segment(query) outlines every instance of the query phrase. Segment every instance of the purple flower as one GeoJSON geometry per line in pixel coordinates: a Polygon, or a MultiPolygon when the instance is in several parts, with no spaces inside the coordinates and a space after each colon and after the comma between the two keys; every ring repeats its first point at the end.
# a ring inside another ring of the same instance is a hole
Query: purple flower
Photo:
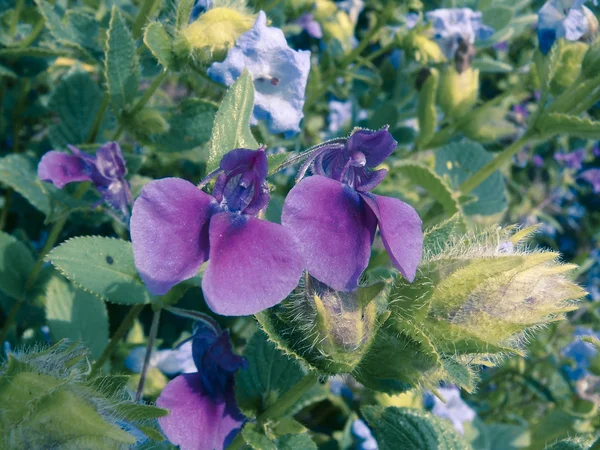
{"type": "Polygon", "coordinates": [[[321,25],[315,20],[313,15],[309,13],[305,13],[295,22],[310,36],[317,39],[321,39],[323,36],[321,25]]]}
{"type": "Polygon", "coordinates": [[[226,59],[222,62],[216,62],[211,65],[207,73],[214,80],[229,86],[247,69],[254,81],[255,93],[255,100],[252,121],[265,120],[271,133],[285,133],[288,138],[300,131],[299,125],[303,117],[303,108],[310,64],[310,51],[295,51],[289,47],[282,31],[274,27],[268,27],[265,13],[261,10],[252,29],[242,35],[228,52],[226,59]]]}
{"type": "Polygon", "coordinates": [[[315,278],[336,290],[348,292],[357,288],[359,279],[368,264],[375,232],[378,226],[385,247],[394,266],[411,282],[414,278],[421,258],[423,238],[421,221],[416,211],[410,206],[396,198],[374,195],[369,192],[381,182],[387,173],[386,169],[375,170],[395,149],[397,145],[386,127],[378,131],[357,130],[349,138],[331,141],[315,152],[300,171],[298,176],[302,177],[311,163],[314,176],[303,179],[292,189],[285,200],[282,216],[282,224],[294,234],[300,245],[307,269],[315,278]]]}
{"type": "Polygon", "coordinates": [[[129,217],[129,210],[132,200],[129,184],[125,179],[127,171],[121,150],[117,142],[109,142],[98,149],[95,156],[90,155],[72,146],[68,146],[72,154],[55,151],[47,152],[42,158],[38,166],[38,175],[41,180],[51,182],[61,190],[66,184],[74,182],[91,181],[107,203],[126,217],[129,217]]]}
{"type": "Polygon", "coordinates": [[[136,266],[149,291],[156,295],[163,295],[179,282],[195,276],[203,263],[209,259],[202,281],[202,287],[207,304],[214,312],[224,315],[250,315],[277,304],[295,288],[303,270],[302,260],[297,246],[289,232],[281,226],[255,217],[267,204],[270,198],[266,180],[268,169],[267,158],[263,150],[236,149],[229,152],[222,159],[212,195],[207,194],[186,180],[171,178],[152,181],[144,187],[134,205],[131,221],[131,233],[136,266]]]}
{"type": "Polygon", "coordinates": [[[181,374],[168,383],[157,400],[157,406],[171,410],[170,414],[159,419],[160,426],[171,443],[179,445],[182,450],[209,450],[226,448],[239,431],[244,422],[245,418],[238,408],[235,400],[234,385],[234,376],[238,369],[247,367],[247,363],[245,359],[233,353],[229,339],[229,334],[220,330],[201,327],[192,338],[192,351],[197,373],[181,374]]]}
{"type": "Polygon", "coordinates": [[[599,157],[600,155],[600,147],[597,142],[596,144],[593,145],[591,150],[594,157],[599,157]]]}
{"type": "Polygon", "coordinates": [[[532,163],[535,167],[539,168],[543,167],[544,163],[544,158],[539,155],[533,155],[532,158],[532,163]]]}
{"type": "Polygon", "coordinates": [[[579,177],[590,183],[592,187],[594,193],[600,193],[600,169],[594,168],[585,171],[580,174],[579,177]]]}
{"type": "Polygon", "coordinates": [[[554,157],[556,161],[562,163],[567,167],[571,169],[581,169],[584,160],[586,155],[586,150],[582,148],[569,153],[555,153],[554,157]]]}

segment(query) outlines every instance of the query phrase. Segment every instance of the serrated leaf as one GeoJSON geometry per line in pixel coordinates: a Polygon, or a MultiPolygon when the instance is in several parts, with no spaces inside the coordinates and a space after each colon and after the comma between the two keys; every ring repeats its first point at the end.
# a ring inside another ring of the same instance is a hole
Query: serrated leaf
{"type": "Polygon", "coordinates": [[[304,377],[304,371],[296,361],[283,354],[274,344],[268,341],[264,333],[260,331],[254,334],[244,352],[244,357],[248,360],[249,366],[246,370],[239,371],[236,377],[236,396],[239,407],[247,416],[254,416],[259,412],[263,411],[304,377]]]}
{"type": "Polygon", "coordinates": [[[118,414],[124,416],[129,421],[139,421],[163,417],[169,414],[168,410],[161,408],[155,406],[131,403],[126,403],[117,406],[115,409],[118,414]]]}
{"type": "Polygon", "coordinates": [[[224,97],[215,117],[208,150],[207,173],[211,172],[217,168],[223,155],[232,150],[237,148],[258,149],[258,144],[251,132],[249,124],[254,105],[254,86],[250,75],[245,69],[242,74],[228,90],[224,97]]]}
{"type": "Polygon", "coordinates": [[[398,172],[403,177],[409,180],[413,183],[424,188],[431,196],[441,204],[448,215],[452,215],[459,211],[459,206],[453,195],[452,190],[446,182],[442,178],[426,165],[417,162],[407,161],[403,161],[394,166],[394,173],[398,172]]]}
{"type": "Polygon", "coordinates": [[[258,426],[254,424],[247,424],[242,431],[242,435],[246,443],[254,450],[277,450],[276,444],[260,430],[258,426]]]}
{"type": "Polygon", "coordinates": [[[107,46],[105,56],[105,78],[107,82],[108,91],[114,111],[118,115],[132,103],[136,96],[140,80],[140,71],[136,49],[136,45],[131,33],[116,6],[113,6],[107,37],[107,46]]]}
{"type": "MultiPolygon", "coordinates": [[[[202,100],[194,99],[184,101],[180,104],[168,119],[169,125],[169,130],[163,134],[151,136],[152,144],[157,150],[167,152],[176,152],[194,149],[207,142],[211,136],[211,124],[217,111],[217,107],[213,103],[202,100]]],[[[229,151],[236,147],[232,147],[229,151]]]]}
{"type": "Polygon", "coordinates": [[[12,154],[0,159],[0,184],[10,187],[21,195],[26,199],[38,210],[46,215],[50,213],[51,208],[49,199],[46,193],[44,184],[37,176],[37,171],[32,159],[22,154],[12,154]]]}
{"type": "Polygon", "coordinates": [[[162,24],[158,22],[152,22],[146,27],[144,35],[144,43],[160,63],[166,68],[170,67],[173,61],[173,53],[171,39],[169,35],[162,24]]]}
{"type": "Polygon", "coordinates": [[[80,289],[76,289],[62,277],[57,274],[46,284],[45,307],[46,315],[52,336],[56,341],[66,338],[74,341],[81,339],[90,350],[91,356],[98,358],[108,343],[109,335],[108,313],[102,300],[95,296],[80,289]]]}
{"type": "Polygon", "coordinates": [[[600,139],[600,121],[594,121],[589,119],[571,115],[559,113],[548,113],[541,116],[537,123],[537,126],[541,133],[548,137],[559,134],[564,134],[575,137],[586,139],[596,140],[600,139]]]}
{"type": "Polygon", "coordinates": [[[398,449],[409,450],[454,450],[469,449],[470,447],[452,427],[449,422],[444,422],[431,414],[406,408],[367,406],[362,409],[363,414],[374,433],[380,450],[394,450],[398,449]]]}
{"type": "Polygon", "coordinates": [[[60,122],[51,126],[49,132],[49,136],[54,149],[65,148],[68,144],[76,146],[85,143],[92,127],[101,104],[103,95],[100,89],[87,72],[77,71],[65,77],[51,94],[49,102],[49,109],[56,112],[60,122]]]}
{"type": "Polygon", "coordinates": [[[25,284],[35,264],[35,261],[28,248],[21,242],[9,234],[0,231],[0,290],[9,296],[15,299],[21,299],[25,292],[25,284]]]}
{"type": "Polygon", "coordinates": [[[145,304],[151,302],[151,296],[140,279],[137,272],[134,262],[131,243],[121,240],[109,238],[91,236],[71,239],[52,250],[46,258],[71,281],[98,296],[108,301],[121,304],[145,304]]]}
{"type": "Polygon", "coordinates": [[[178,2],[177,6],[176,17],[176,27],[178,30],[182,28],[188,24],[191,12],[195,2],[195,0],[183,0],[178,2]]]}
{"type": "Polygon", "coordinates": [[[63,44],[79,47],[75,37],[72,31],[67,24],[65,24],[54,10],[54,6],[44,0],[35,0],[41,13],[45,20],[46,26],[55,39],[63,44]]]}
{"type": "Polygon", "coordinates": [[[455,215],[438,225],[426,231],[424,235],[423,251],[431,256],[440,254],[446,247],[450,237],[453,233],[461,220],[459,213],[455,215]]]}
{"type": "MultiPolygon", "coordinates": [[[[438,175],[448,178],[452,187],[456,189],[465,181],[494,158],[479,143],[464,141],[460,143],[448,144],[437,151],[435,157],[435,171],[438,175]]],[[[492,215],[502,211],[508,206],[505,194],[505,182],[500,172],[496,171],[475,189],[471,192],[478,199],[463,206],[464,213],[468,215],[492,215]]]]}

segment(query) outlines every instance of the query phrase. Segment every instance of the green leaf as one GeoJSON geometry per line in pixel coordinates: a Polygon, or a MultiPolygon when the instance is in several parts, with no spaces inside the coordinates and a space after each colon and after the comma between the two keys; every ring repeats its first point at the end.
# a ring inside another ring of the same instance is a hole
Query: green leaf
{"type": "Polygon", "coordinates": [[[170,67],[173,61],[173,55],[171,39],[164,27],[160,22],[152,22],[146,27],[144,35],[144,43],[160,63],[166,68],[170,67]]]}
{"type": "Polygon", "coordinates": [[[46,26],[52,35],[56,40],[64,45],[80,48],[80,46],[74,34],[68,25],[64,23],[54,10],[54,6],[44,0],[35,0],[41,13],[45,20],[46,26]]]}
{"type": "Polygon", "coordinates": [[[537,123],[537,126],[541,133],[548,137],[559,134],[566,134],[575,137],[596,140],[600,139],[600,121],[596,121],[571,115],[559,113],[549,113],[542,115],[537,123]]]}
{"type": "MultiPolygon", "coordinates": [[[[172,113],[168,120],[169,124],[169,128],[167,132],[163,134],[151,136],[152,144],[158,150],[166,152],[176,152],[190,150],[196,148],[205,143],[210,139],[211,133],[211,124],[217,111],[217,107],[213,103],[202,100],[195,99],[183,101],[172,113]]],[[[232,147],[227,151],[231,150],[236,147],[232,147]]]]}
{"type": "MultiPolygon", "coordinates": [[[[448,179],[451,185],[456,189],[476,172],[492,160],[493,156],[489,153],[478,143],[467,141],[452,143],[438,150],[435,156],[435,170],[437,174],[448,179]]],[[[500,172],[496,171],[475,189],[471,193],[477,197],[477,200],[467,204],[462,209],[466,215],[492,215],[502,211],[508,206],[505,194],[505,182],[500,172]]]]}
{"type": "Polygon", "coordinates": [[[565,439],[554,443],[548,446],[546,446],[544,450],[589,450],[591,443],[589,439],[581,438],[571,438],[569,439],[565,439]]]}
{"type": "Polygon", "coordinates": [[[7,78],[11,78],[15,79],[17,78],[17,74],[13,71],[7,67],[1,64],[0,65],[0,78],[4,77],[7,78]]]}
{"type": "Polygon", "coordinates": [[[71,281],[98,296],[108,301],[121,304],[143,304],[151,302],[151,296],[140,279],[134,263],[131,243],[121,240],[102,237],[89,236],[71,239],[52,250],[46,258],[71,281]]]}
{"type": "Polygon", "coordinates": [[[155,406],[131,403],[125,403],[117,406],[116,409],[116,413],[124,416],[130,421],[139,421],[163,417],[169,414],[169,411],[155,406]]]}
{"type": "Polygon", "coordinates": [[[28,248],[21,242],[9,234],[0,231],[0,290],[9,296],[15,299],[21,299],[25,292],[25,285],[27,280],[35,265],[35,261],[28,248]]]}
{"type": "Polygon", "coordinates": [[[65,148],[68,144],[76,146],[85,143],[92,127],[101,104],[103,95],[100,89],[87,72],[77,71],[65,77],[51,94],[49,102],[49,109],[56,112],[60,122],[51,126],[49,132],[50,140],[54,148],[65,148]]]}
{"type": "Polygon", "coordinates": [[[510,8],[505,6],[492,6],[482,11],[482,19],[484,23],[492,28],[497,31],[501,30],[505,27],[509,25],[514,15],[514,11],[510,8]]]}
{"type": "Polygon", "coordinates": [[[439,72],[433,69],[428,72],[421,72],[427,74],[427,77],[420,87],[418,96],[417,113],[419,128],[419,134],[417,140],[418,145],[423,146],[427,144],[431,139],[437,127],[437,121],[438,113],[436,107],[436,96],[438,91],[439,77],[439,72]]]}
{"type": "Polygon", "coordinates": [[[191,12],[195,2],[195,0],[182,0],[177,3],[176,20],[176,28],[179,30],[188,25],[189,20],[191,12]]]}
{"type": "Polygon", "coordinates": [[[272,342],[268,341],[264,333],[259,331],[255,333],[245,350],[244,356],[248,361],[249,365],[248,369],[238,372],[236,379],[236,396],[240,409],[248,416],[254,416],[263,411],[304,377],[304,372],[298,363],[278,350],[272,342]]]}
{"type": "Polygon", "coordinates": [[[302,434],[292,435],[287,435],[280,437],[277,441],[277,446],[278,450],[317,450],[317,446],[307,433],[302,434]]]}
{"type": "Polygon", "coordinates": [[[228,90],[219,108],[214,121],[209,147],[209,153],[207,163],[207,173],[211,172],[217,168],[223,155],[235,148],[257,149],[258,145],[250,130],[249,123],[254,105],[254,86],[250,75],[245,69],[242,74],[228,90]]]}
{"type": "Polygon", "coordinates": [[[94,358],[98,358],[106,346],[109,338],[109,327],[107,310],[102,300],[95,296],[80,289],[76,289],[57,273],[46,285],[45,309],[49,327],[55,341],[66,338],[73,340],[81,339],[90,350],[91,354],[94,358]]]}
{"type": "Polygon", "coordinates": [[[484,58],[475,59],[472,64],[472,67],[479,70],[483,73],[510,73],[514,71],[514,69],[511,65],[504,62],[498,61],[488,57],[482,57],[484,58]]]}
{"type": "Polygon", "coordinates": [[[430,168],[422,163],[411,161],[402,161],[394,165],[394,173],[398,172],[403,177],[409,180],[413,183],[423,188],[436,200],[443,206],[444,210],[448,215],[452,215],[459,211],[460,207],[453,195],[452,190],[444,180],[430,168]]]}
{"type": "Polygon", "coordinates": [[[269,175],[277,172],[280,165],[291,155],[287,152],[281,152],[283,153],[272,154],[268,156],[268,164],[269,172],[268,170],[269,175]]]}
{"type": "Polygon", "coordinates": [[[446,247],[450,237],[453,233],[461,221],[460,214],[456,214],[445,221],[426,231],[424,235],[423,249],[424,253],[434,255],[441,254],[446,247]]]}
{"type": "Polygon", "coordinates": [[[242,435],[247,444],[254,450],[277,450],[278,448],[274,442],[262,432],[259,429],[258,425],[254,424],[247,424],[242,431],[242,435]]]}
{"type": "Polygon", "coordinates": [[[136,44],[129,30],[116,6],[113,6],[107,37],[107,46],[105,56],[105,78],[107,82],[108,91],[114,111],[118,115],[132,103],[136,96],[140,80],[140,71],[136,49],[136,44]]]}
{"type": "Polygon", "coordinates": [[[12,154],[0,159],[0,183],[13,189],[26,199],[38,210],[46,215],[50,213],[51,208],[49,199],[46,192],[44,184],[37,176],[37,170],[33,160],[22,154],[12,154]]]}
{"type": "Polygon", "coordinates": [[[469,447],[459,434],[454,430],[449,422],[445,422],[430,414],[406,408],[365,406],[362,411],[377,440],[380,450],[453,450],[468,449],[469,447]]]}

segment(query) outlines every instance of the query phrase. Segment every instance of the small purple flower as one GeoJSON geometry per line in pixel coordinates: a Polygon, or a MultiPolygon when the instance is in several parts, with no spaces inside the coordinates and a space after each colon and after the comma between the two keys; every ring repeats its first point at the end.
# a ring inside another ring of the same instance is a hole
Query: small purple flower
{"type": "Polygon", "coordinates": [[[303,270],[302,258],[292,236],[283,226],[255,218],[270,200],[266,178],[268,170],[267,158],[263,150],[235,149],[226,154],[221,161],[218,175],[211,196],[184,179],[170,178],[152,181],[144,187],[134,205],[131,221],[131,233],[135,263],[142,279],[152,294],[163,295],[179,282],[195,276],[203,263],[209,260],[201,283],[207,304],[214,312],[224,315],[250,315],[277,304],[295,288],[303,270]]]}
{"type": "Polygon", "coordinates": [[[594,193],[600,193],[600,169],[596,168],[592,168],[585,171],[580,174],[579,177],[591,184],[594,193]]]}
{"type": "Polygon", "coordinates": [[[600,147],[597,142],[596,144],[593,145],[591,150],[594,157],[599,157],[600,155],[600,147]]]}
{"type": "Polygon", "coordinates": [[[310,36],[317,39],[321,39],[323,36],[323,32],[320,24],[315,20],[313,15],[309,13],[305,13],[295,22],[310,36]]]}
{"type": "Polygon", "coordinates": [[[326,143],[309,158],[299,172],[301,178],[312,163],[313,176],[301,180],[288,194],[283,207],[282,223],[298,240],[307,269],[315,278],[336,290],[351,291],[357,288],[359,279],[368,264],[373,240],[378,226],[385,247],[394,266],[410,281],[415,278],[417,267],[421,259],[423,239],[421,220],[414,208],[396,198],[375,195],[370,193],[383,179],[387,173],[386,169],[375,170],[395,149],[397,143],[385,127],[378,131],[359,130],[354,132],[350,138],[334,140],[326,143]]]}
{"type": "Polygon", "coordinates": [[[228,52],[226,59],[222,62],[216,62],[211,65],[207,73],[214,80],[230,87],[246,68],[254,80],[255,99],[252,123],[262,120],[267,121],[270,133],[285,133],[288,138],[300,131],[299,125],[302,120],[306,86],[310,69],[310,51],[295,51],[289,47],[281,29],[267,26],[267,17],[261,10],[252,29],[242,35],[228,52]]]}
{"type": "Polygon", "coordinates": [[[161,428],[171,443],[179,445],[182,450],[202,450],[225,449],[239,431],[245,420],[244,416],[239,410],[235,399],[234,386],[234,378],[236,371],[247,366],[247,360],[233,353],[228,332],[202,327],[192,336],[192,351],[197,373],[190,373],[179,375],[168,383],[157,400],[157,406],[171,410],[170,414],[158,420],[161,428]]]}
{"type": "Polygon", "coordinates": [[[582,164],[585,159],[586,154],[586,150],[582,148],[569,153],[555,153],[554,158],[557,162],[561,163],[567,167],[571,169],[579,170],[582,166],[582,164]]]}
{"type": "Polygon", "coordinates": [[[456,387],[450,387],[446,388],[439,388],[438,392],[445,401],[445,403],[441,401],[438,397],[433,397],[433,401],[434,403],[431,412],[438,417],[450,420],[457,431],[462,434],[464,433],[464,423],[473,421],[476,415],[475,411],[468,406],[468,404],[463,401],[460,394],[460,389],[456,387]]]}
{"type": "Polygon", "coordinates": [[[544,158],[539,155],[533,155],[532,158],[532,163],[534,166],[535,167],[539,168],[543,167],[544,163],[544,158]]]}
{"type": "Polygon", "coordinates": [[[129,209],[132,199],[129,185],[125,178],[127,171],[121,149],[117,142],[109,142],[98,149],[95,156],[90,155],[73,146],[68,146],[72,154],[55,151],[47,152],[42,158],[38,166],[38,175],[41,180],[51,182],[61,190],[66,184],[74,182],[91,181],[102,196],[105,202],[121,213],[125,217],[129,217],[129,209]]]}

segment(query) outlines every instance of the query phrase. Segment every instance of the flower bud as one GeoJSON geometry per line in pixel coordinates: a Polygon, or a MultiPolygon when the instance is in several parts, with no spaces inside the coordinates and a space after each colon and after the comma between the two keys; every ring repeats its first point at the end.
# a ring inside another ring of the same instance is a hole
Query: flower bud
{"type": "Polygon", "coordinates": [[[585,78],[591,78],[595,76],[600,73],[600,38],[590,45],[583,59],[581,68],[582,70],[582,76],[585,78]]]}
{"type": "Polygon", "coordinates": [[[381,305],[383,283],[360,288],[351,292],[338,292],[309,276],[299,287],[297,292],[280,304],[257,315],[259,322],[271,338],[287,351],[303,359],[309,364],[321,370],[331,374],[351,372],[359,363],[371,344],[379,325],[378,317],[385,313],[385,307],[381,305]]]}
{"type": "Polygon", "coordinates": [[[201,15],[195,21],[183,28],[180,32],[179,38],[175,44],[175,51],[179,54],[185,52],[205,62],[213,58],[221,59],[229,47],[231,47],[242,34],[250,30],[255,20],[255,16],[242,9],[235,9],[228,7],[214,7],[201,15]]]}
{"type": "Polygon", "coordinates": [[[588,51],[589,45],[582,42],[573,42],[565,41],[560,50],[560,54],[554,72],[554,76],[551,83],[550,88],[553,95],[557,95],[573,85],[580,74],[582,70],[582,64],[584,57],[588,51]]]}
{"type": "Polygon", "coordinates": [[[441,62],[445,60],[445,56],[437,43],[422,35],[415,32],[410,32],[403,41],[403,45],[413,56],[415,60],[425,65],[425,64],[441,62]]]}
{"type": "Polygon", "coordinates": [[[336,4],[328,0],[318,0],[313,13],[314,19],[321,24],[323,30],[323,34],[326,41],[334,39],[338,41],[345,52],[351,50],[354,37],[354,25],[347,13],[339,9],[336,4]]]}
{"type": "Polygon", "coordinates": [[[453,118],[459,118],[468,112],[477,101],[479,90],[479,70],[468,68],[460,74],[455,67],[447,67],[441,74],[438,92],[438,104],[447,116],[453,118]]]}

